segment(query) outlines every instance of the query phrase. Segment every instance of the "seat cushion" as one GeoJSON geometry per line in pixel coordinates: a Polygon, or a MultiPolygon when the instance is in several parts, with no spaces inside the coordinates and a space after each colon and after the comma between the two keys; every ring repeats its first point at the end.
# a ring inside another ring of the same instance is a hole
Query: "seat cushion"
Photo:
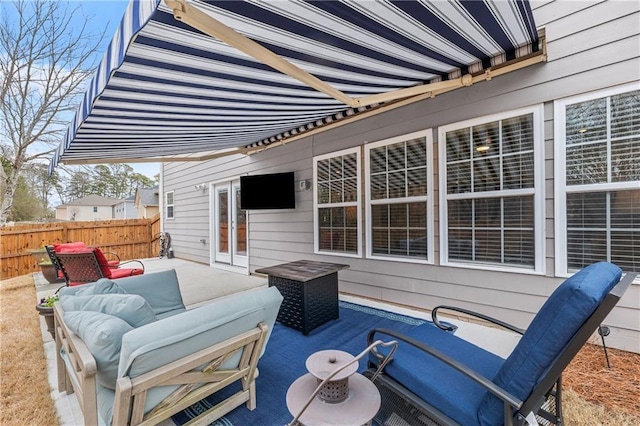
{"type": "Polygon", "coordinates": [[[84,311],[64,312],[63,318],[66,325],[76,334],[80,337],[96,360],[97,370],[96,380],[105,387],[115,389],[122,339],[122,335],[134,329],[128,323],[117,317],[98,312],[84,311]]]}
{"type": "MultiPolygon", "coordinates": [[[[494,379],[495,383],[520,399],[525,400],[561,351],[620,279],[622,272],[617,266],[603,261],[586,267],[561,284],[546,301],[494,379]]],[[[478,415],[482,424],[496,424],[503,421],[503,403],[493,395],[487,394],[483,401],[478,415]]]]}
{"type": "MultiPolygon", "coordinates": [[[[401,341],[392,361],[385,367],[385,373],[440,411],[463,425],[474,425],[478,423],[476,413],[485,393],[485,389],[453,368],[441,362],[434,357],[401,341]]],[[[406,335],[434,348],[467,366],[489,379],[493,378],[504,362],[500,357],[427,323],[411,330],[406,335]]]]}
{"type": "MultiPolygon", "coordinates": [[[[135,330],[123,339],[121,359],[119,369],[119,375],[133,378],[222,341],[255,328],[262,321],[268,328],[266,342],[268,340],[283,298],[275,287],[268,287],[239,293],[221,298],[202,306],[158,321],[135,330]]],[[[235,367],[240,356],[240,352],[227,359],[220,369],[235,367]]]]}
{"type": "Polygon", "coordinates": [[[77,311],[88,311],[101,312],[106,314],[115,316],[125,321],[134,328],[142,326],[156,321],[157,319],[151,307],[144,298],[138,295],[124,294],[97,294],[99,295],[79,296],[67,296],[61,297],[60,302],[62,307],[66,312],[77,311]]]}
{"type": "Polygon", "coordinates": [[[103,273],[107,278],[114,279],[122,278],[131,276],[140,275],[144,272],[142,269],[134,268],[122,268],[114,269],[107,266],[100,265],[101,269],[103,273]]]}
{"type": "Polygon", "coordinates": [[[186,308],[179,308],[173,310],[164,312],[156,315],[158,319],[162,319],[177,315],[181,313],[186,312],[186,308]]]}

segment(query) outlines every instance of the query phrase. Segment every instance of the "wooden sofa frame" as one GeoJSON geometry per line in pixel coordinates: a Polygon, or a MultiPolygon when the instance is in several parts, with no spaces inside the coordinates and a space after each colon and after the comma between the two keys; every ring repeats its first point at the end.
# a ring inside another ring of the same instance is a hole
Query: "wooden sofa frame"
{"type": "MultiPolygon", "coordinates": [[[[239,380],[241,381],[242,389],[197,417],[197,423],[207,424],[245,403],[249,411],[256,408],[255,380],[257,376],[257,363],[266,340],[268,326],[261,324],[249,331],[233,337],[134,378],[124,377],[119,378],[116,385],[112,425],[149,425],[159,423],[202,399],[239,380]],[[144,410],[147,392],[152,388],[167,385],[180,387],[145,415],[144,410]],[[242,354],[238,367],[234,369],[216,371],[218,367],[240,350],[242,354]],[[200,371],[193,370],[204,365],[200,371]]],[[[57,302],[54,306],[56,337],[58,389],[71,395],[75,390],[86,425],[98,425],[96,386],[97,362],[83,341],[67,327],[63,320],[64,311],[57,302]],[[72,368],[68,369],[67,365],[60,355],[62,350],[72,368]]]]}

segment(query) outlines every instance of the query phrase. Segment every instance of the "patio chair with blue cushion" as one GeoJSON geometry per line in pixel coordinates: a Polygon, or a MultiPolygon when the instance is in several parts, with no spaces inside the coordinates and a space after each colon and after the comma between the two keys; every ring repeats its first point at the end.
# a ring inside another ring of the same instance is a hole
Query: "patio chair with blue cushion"
{"type": "MultiPolygon", "coordinates": [[[[526,417],[534,413],[541,424],[562,424],[561,393],[561,375],[564,369],[587,341],[616,304],[635,278],[635,274],[627,273],[621,281],[622,271],[611,263],[602,262],[588,266],[565,281],[549,297],[525,331],[495,319],[463,309],[448,307],[437,307],[432,313],[435,325],[425,324],[404,335],[385,329],[373,329],[368,336],[369,342],[388,336],[401,341],[393,359],[375,381],[382,395],[382,406],[376,417],[379,424],[443,425],[498,425],[527,424],[526,417]],[[440,309],[452,310],[475,316],[522,335],[510,355],[505,359],[453,335],[447,326],[438,321],[437,314],[440,309]]],[[[381,353],[370,361],[372,368],[366,374],[370,376],[381,353]]]]}

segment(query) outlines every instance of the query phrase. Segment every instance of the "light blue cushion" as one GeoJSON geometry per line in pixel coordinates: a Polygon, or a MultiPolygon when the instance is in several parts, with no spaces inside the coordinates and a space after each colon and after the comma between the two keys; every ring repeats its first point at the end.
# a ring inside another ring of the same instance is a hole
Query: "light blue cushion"
{"type": "Polygon", "coordinates": [[[157,320],[152,308],[142,296],[131,294],[101,294],[103,295],[81,296],[66,296],[60,300],[62,307],[65,312],[76,311],[91,311],[100,312],[115,316],[125,321],[133,327],[139,327],[153,322],[157,320]]]}
{"type": "Polygon", "coordinates": [[[75,293],[76,296],[85,296],[103,294],[127,294],[127,292],[119,286],[116,282],[111,280],[107,278],[102,278],[92,284],[78,286],[78,289],[75,293]]]}
{"type": "Polygon", "coordinates": [[[128,323],[117,317],[98,312],[82,311],[64,312],[64,323],[84,342],[96,361],[97,365],[97,381],[105,387],[115,389],[122,338],[124,334],[134,329],[128,323]]]}
{"type": "MultiPolygon", "coordinates": [[[[568,279],[556,289],[542,307],[515,348],[493,380],[496,384],[522,400],[527,398],[544,373],[583,323],[595,310],[620,279],[622,272],[618,267],[609,263],[601,262],[586,267],[568,279]]],[[[503,403],[495,396],[488,394],[483,399],[478,415],[481,424],[502,424],[503,416],[503,403]]]]}
{"type": "Polygon", "coordinates": [[[162,312],[164,313],[159,313],[156,315],[158,319],[162,319],[177,315],[181,313],[186,312],[186,308],[178,308],[180,309],[175,309],[170,311],[162,312]]]}
{"type": "MultiPolygon", "coordinates": [[[[275,286],[243,292],[219,299],[201,307],[170,317],[159,320],[142,328],[138,328],[124,337],[118,377],[129,376],[133,378],[173,361],[184,357],[219,342],[250,330],[262,322],[268,327],[267,341],[270,334],[283,298],[275,286]]],[[[231,367],[237,361],[239,355],[227,361],[223,367],[231,367]]]]}
{"type": "Polygon", "coordinates": [[[175,270],[170,270],[151,273],[118,279],[118,285],[128,293],[140,295],[145,298],[151,306],[155,314],[158,315],[178,309],[185,309],[175,270]]]}

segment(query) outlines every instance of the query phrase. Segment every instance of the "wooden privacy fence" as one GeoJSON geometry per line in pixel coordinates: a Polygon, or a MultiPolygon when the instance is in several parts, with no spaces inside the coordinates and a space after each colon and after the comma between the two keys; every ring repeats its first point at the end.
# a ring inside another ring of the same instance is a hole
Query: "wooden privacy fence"
{"type": "Polygon", "coordinates": [[[99,247],[103,250],[117,253],[121,260],[142,259],[157,256],[159,249],[157,241],[160,230],[160,218],[157,214],[153,219],[134,219],[99,221],[80,221],[22,224],[0,228],[0,279],[6,279],[39,271],[36,259],[31,255],[31,251],[50,244],[83,241],[86,245],[99,247]]]}

